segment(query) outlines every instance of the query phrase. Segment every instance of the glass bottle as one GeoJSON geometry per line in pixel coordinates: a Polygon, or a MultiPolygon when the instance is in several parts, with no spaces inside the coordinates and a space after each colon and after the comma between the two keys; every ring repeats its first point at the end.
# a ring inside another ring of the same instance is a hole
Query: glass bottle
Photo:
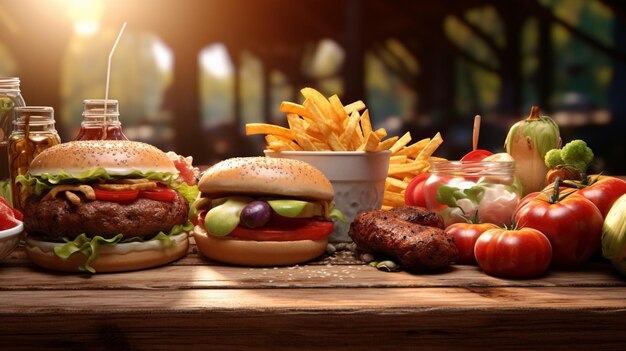
{"type": "Polygon", "coordinates": [[[15,178],[19,175],[23,175],[27,173],[33,158],[46,149],[50,147],[61,143],[60,138],[55,128],[54,111],[52,107],[34,106],[28,106],[24,107],[16,107],[14,110],[13,131],[10,136],[8,144],[9,152],[9,161],[12,189],[13,206],[22,210],[25,204],[25,197],[20,191],[20,185],[15,183],[15,178]]]}
{"type": "Polygon", "coordinates": [[[119,105],[117,100],[91,99],[83,101],[84,109],[82,114],[83,119],[79,133],[74,140],[128,140],[128,138],[124,135],[119,117],[119,105]]]}
{"type": "Polygon", "coordinates": [[[10,203],[12,198],[11,193],[11,181],[9,164],[8,139],[12,131],[13,108],[26,105],[20,91],[20,78],[12,77],[14,78],[0,78],[0,197],[2,197],[10,203]]]}
{"type": "Polygon", "coordinates": [[[520,200],[521,192],[521,187],[515,176],[515,161],[439,161],[430,163],[430,175],[424,185],[424,194],[427,207],[432,211],[439,213],[442,217],[446,226],[454,223],[470,221],[477,223],[491,223],[501,226],[512,224],[514,211],[520,200]]]}

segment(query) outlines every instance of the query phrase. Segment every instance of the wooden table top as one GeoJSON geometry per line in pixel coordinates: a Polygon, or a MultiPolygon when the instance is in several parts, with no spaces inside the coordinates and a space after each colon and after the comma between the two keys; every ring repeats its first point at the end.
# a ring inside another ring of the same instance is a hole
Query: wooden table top
{"type": "Polygon", "coordinates": [[[308,264],[278,268],[255,268],[223,266],[202,258],[193,244],[188,256],[174,263],[151,270],[112,274],[78,275],[48,272],[32,266],[21,249],[16,250],[0,264],[0,349],[73,349],[150,350],[191,346],[195,348],[244,350],[256,348],[285,349],[299,348],[368,350],[373,348],[438,350],[447,349],[470,349],[490,350],[496,346],[520,350],[537,349],[624,350],[626,345],[626,281],[606,263],[598,260],[572,271],[551,270],[541,278],[526,280],[508,280],[488,276],[474,266],[456,266],[437,274],[388,273],[379,271],[354,259],[349,251],[341,251],[308,264]]]}

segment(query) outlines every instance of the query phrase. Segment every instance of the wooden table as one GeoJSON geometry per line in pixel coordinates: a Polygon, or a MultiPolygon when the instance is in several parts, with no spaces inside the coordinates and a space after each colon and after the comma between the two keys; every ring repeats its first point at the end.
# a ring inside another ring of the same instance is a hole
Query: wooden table
{"type": "Polygon", "coordinates": [[[297,348],[370,350],[374,348],[439,350],[444,349],[492,350],[497,346],[509,349],[626,350],[626,280],[615,273],[608,264],[597,260],[575,271],[551,271],[540,279],[524,280],[507,280],[490,277],[472,266],[457,266],[438,274],[413,275],[404,272],[385,273],[356,261],[349,251],[342,251],[306,265],[280,268],[246,268],[217,265],[201,257],[193,244],[189,256],[175,263],[151,270],[115,274],[89,275],[74,275],[46,272],[30,265],[20,248],[0,264],[0,350],[49,348],[79,350],[101,349],[124,350],[182,349],[189,346],[214,350],[264,348],[275,350],[297,348]]]}

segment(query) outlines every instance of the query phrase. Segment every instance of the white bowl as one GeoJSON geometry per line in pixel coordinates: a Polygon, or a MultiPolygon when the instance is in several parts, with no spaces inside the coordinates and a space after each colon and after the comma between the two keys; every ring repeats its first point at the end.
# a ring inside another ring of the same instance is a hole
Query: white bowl
{"type": "Polygon", "coordinates": [[[391,153],[389,150],[378,152],[348,151],[344,152],[332,151],[289,151],[277,152],[265,150],[266,157],[295,159],[306,162],[321,170],[332,183],[335,194],[335,205],[346,217],[349,223],[343,223],[335,220],[335,228],[329,241],[350,241],[351,239],[348,234],[349,225],[359,212],[381,208],[384,194],[385,180],[388,174],[389,161],[391,153]]]}
{"type": "Polygon", "coordinates": [[[12,228],[0,231],[0,260],[9,255],[16,247],[20,240],[21,235],[23,231],[23,222],[19,222],[18,225],[12,228]]]}

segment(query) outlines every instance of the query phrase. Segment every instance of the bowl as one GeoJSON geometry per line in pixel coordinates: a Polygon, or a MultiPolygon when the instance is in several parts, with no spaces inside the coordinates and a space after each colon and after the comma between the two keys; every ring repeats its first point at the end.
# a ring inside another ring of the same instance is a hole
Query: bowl
{"type": "Polygon", "coordinates": [[[335,197],[335,206],[346,216],[347,222],[335,221],[335,226],[329,240],[335,242],[351,241],[348,232],[350,224],[358,213],[365,211],[381,208],[391,152],[388,150],[377,152],[351,151],[285,151],[279,152],[264,150],[266,157],[295,159],[306,162],[319,169],[330,181],[333,186],[335,197]]]}
{"type": "Polygon", "coordinates": [[[18,225],[12,228],[0,231],[0,261],[7,256],[15,249],[19,242],[23,231],[23,222],[20,221],[18,225]]]}

